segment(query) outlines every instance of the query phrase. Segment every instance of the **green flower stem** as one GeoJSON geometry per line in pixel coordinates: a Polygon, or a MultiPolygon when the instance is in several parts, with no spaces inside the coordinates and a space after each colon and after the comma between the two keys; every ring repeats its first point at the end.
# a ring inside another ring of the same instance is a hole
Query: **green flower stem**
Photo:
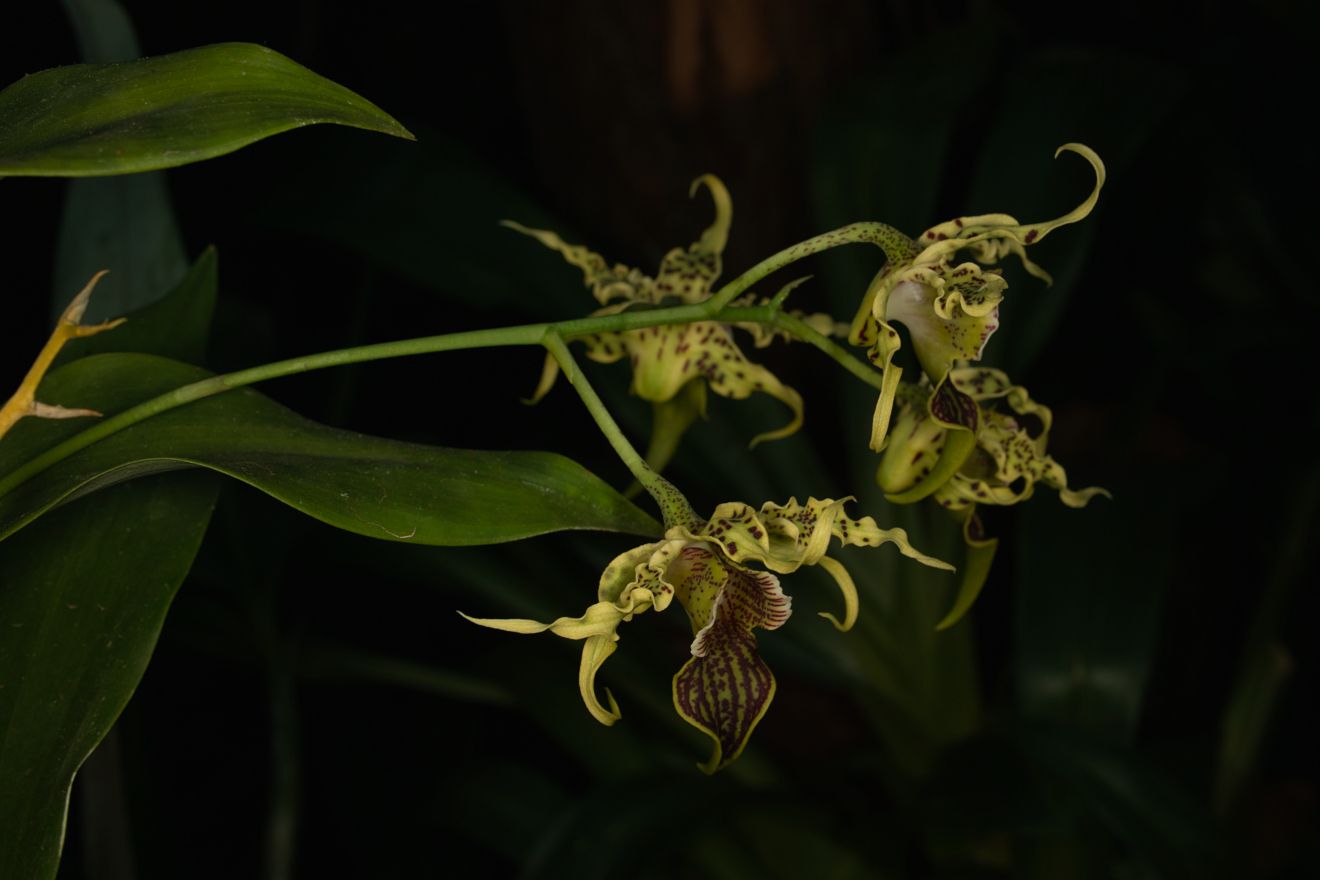
{"type": "Polygon", "coordinates": [[[284,360],[207,378],[175,389],[116,414],[59,443],[0,478],[0,496],[75,453],[111,435],[151,417],[204,398],[260,382],[319,369],[390,358],[478,348],[542,345],[553,335],[562,340],[575,336],[709,320],[769,324],[778,326],[812,344],[875,387],[879,387],[880,373],[863,366],[837,345],[771,305],[711,310],[708,303],[630,312],[551,323],[532,324],[454,333],[336,350],[284,360]]]}
{"type": "Polygon", "coordinates": [[[807,256],[841,245],[857,243],[869,243],[879,246],[892,264],[914,258],[918,251],[916,243],[902,232],[887,224],[876,222],[858,222],[816,236],[793,245],[763,260],[725,285],[708,300],[701,304],[714,314],[719,312],[753,285],[774,272],[807,256]]]}
{"type": "Polygon", "coordinates": [[[639,483],[646,488],[656,475],[626,437],[579,367],[561,336],[557,333],[546,333],[543,344],[559,365],[566,379],[578,393],[583,403],[612,447],[639,483]]]}
{"type": "Polygon", "coordinates": [[[559,365],[566,378],[578,393],[583,403],[612,447],[640,485],[651,495],[660,508],[667,528],[677,525],[690,525],[698,520],[686,498],[670,482],[658,474],[628,440],[580,368],[561,335],[556,332],[548,332],[542,342],[559,365]]]}
{"type": "Polygon", "coordinates": [[[798,318],[788,313],[780,312],[775,317],[772,323],[776,328],[784,330],[800,340],[811,344],[842,366],[847,371],[878,390],[882,390],[883,380],[883,373],[852,355],[844,348],[825,335],[820,333],[798,318]]]}

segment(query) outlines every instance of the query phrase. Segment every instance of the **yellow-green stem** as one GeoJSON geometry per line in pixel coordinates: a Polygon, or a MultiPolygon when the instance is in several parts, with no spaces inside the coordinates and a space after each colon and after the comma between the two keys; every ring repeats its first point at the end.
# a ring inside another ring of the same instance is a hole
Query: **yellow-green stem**
{"type": "Polygon", "coordinates": [[[271,379],[332,367],[383,359],[458,350],[506,346],[543,345],[550,334],[564,340],[575,336],[709,320],[733,323],[763,323],[778,326],[821,349],[860,378],[878,388],[882,375],[857,361],[836,344],[770,305],[712,310],[706,303],[562,321],[470,331],[341,349],[289,359],[216,376],[183,386],[137,405],[97,423],[53,447],[0,478],[0,497],[42,471],[96,442],[148,418],[210,396],[271,379]]]}

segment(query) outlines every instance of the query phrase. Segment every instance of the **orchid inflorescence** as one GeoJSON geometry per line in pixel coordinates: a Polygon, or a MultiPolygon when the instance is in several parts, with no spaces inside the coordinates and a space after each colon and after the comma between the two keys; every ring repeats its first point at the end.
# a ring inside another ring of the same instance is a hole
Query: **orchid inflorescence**
{"type": "MultiPolygon", "coordinates": [[[[602,703],[595,681],[604,661],[616,650],[620,625],[647,611],[663,611],[676,600],[685,609],[694,634],[689,657],[673,678],[673,703],[680,716],[713,739],[713,754],[700,768],[712,773],[737,758],[774,697],[775,679],[758,652],[754,629],[776,630],[790,618],[792,605],[778,578],[805,566],[818,565],[834,578],[845,600],[843,617],[824,614],[841,632],[852,628],[860,601],[846,568],[827,554],[831,546],[892,544],[905,556],[926,565],[951,570],[953,566],[917,551],[901,529],[882,529],[873,518],[850,519],[843,510],[848,498],[762,504],[722,503],[705,519],[697,516],[680,492],[658,474],[697,413],[704,414],[705,390],[736,399],[763,392],[788,405],[794,417],[786,426],[754,438],[755,442],[789,436],[802,425],[802,397],[738,349],[733,330],[747,330],[759,349],[778,339],[804,338],[767,322],[709,319],[577,336],[590,359],[607,364],[627,357],[633,370],[632,392],[656,405],[651,454],[629,465],[664,512],[666,530],[659,540],[624,551],[605,568],[593,603],[581,616],[550,621],[467,618],[483,626],[518,633],[547,632],[583,642],[578,684],[591,716],[609,726],[621,717],[610,690],[602,703]]],[[[883,224],[854,224],[789,249],[763,263],[770,271],[817,250],[857,240],[881,245],[888,259],[865,291],[850,326],[823,314],[793,316],[818,337],[839,336],[863,350],[876,372],[867,378],[879,391],[868,445],[879,455],[877,481],[889,501],[905,505],[929,498],[959,519],[968,548],[961,590],[941,628],[953,625],[972,603],[984,581],[995,547],[976,514],[977,505],[1013,505],[1030,497],[1039,483],[1055,489],[1066,506],[1081,507],[1104,489],[1070,489],[1063,469],[1046,451],[1053,414],[999,370],[972,366],[999,325],[999,307],[1008,286],[997,264],[1015,254],[1029,273],[1049,283],[1049,275],[1026,256],[1026,248],[1061,226],[1080,221],[1092,212],[1106,177],[1102,161],[1089,147],[1071,142],[1058,149],[1083,156],[1095,171],[1095,187],[1076,209],[1052,221],[1025,224],[1006,214],[966,216],[933,226],[912,240],[883,224]],[[922,373],[916,382],[904,382],[895,358],[903,343],[895,324],[903,324],[922,373]]],[[[666,253],[655,277],[605,259],[550,232],[505,223],[557,251],[581,271],[603,315],[672,305],[779,306],[798,281],[766,301],[731,284],[715,291],[733,212],[728,192],[717,178],[707,174],[693,184],[712,193],[717,218],[695,244],[666,253]]],[[[568,353],[552,347],[534,401],[548,393],[568,353]]]]}
{"type": "MultiPolygon", "coordinates": [[[[486,627],[520,633],[550,632],[583,642],[578,684],[589,713],[607,726],[620,719],[619,707],[607,688],[601,701],[595,678],[617,646],[620,625],[647,611],[664,611],[677,599],[694,631],[688,658],[673,678],[673,702],[680,716],[712,739],[714,752],[701,768],[712,773],[737,758],[774,697],[775,679],[757,650],[756,629],[775,630],[789,620],[792,604],[778,577],[817,565],[833,577],[843,596],[843,615],[824,614],[842,632],[853,627],[861,603],[849,571],[827,553],[832,546],[895,546],[901,554],[925,565],[950,570],[954,567],[914,549],[903,529],[882,529],[872,517],[850,518],[844,510],[848,498],[765,504],[721,503],[707,519],[697,515],[683,493],[659,474],[698,415],[704,415],[706,391],[737,400],[762,392],[784,403],[792,413],[789,423],[753,438],[752,443],[790,436],[803,424],[802,396],[740,350],[734,332],[746,332],[757,349],[782,341],[807,340],[879,390],[868,445],[879,456],[876,481],[890,503],[911,504],[929,498],[960,522],[966,546],[960,592],[940,628],[955,624],[980,593],[996,547],[975,512],[981,505],[1011,505],[1027,500],[1040,484],[1056,490],[1065,506],[1082,507],[1104,489],[1070,489],[1064,468],[1047,453],[1053,413],[1000,370],[974,366],[996,328],[1007,284],[997,264],[1009,254],[1018,256],[1029,273],[1048,282],[1049,276],[1026,256],[1026,248],[1058,228],[1089,216],[1104,184],[1104,163],[1084,144],[1066,144],[1057,151],[1077,153],[1091,164],[1097,181],[1090,195],[1074,210],[1052,221],[1025,224],[1004,213],[961,217],[932,227],[913,239],[882,223],[857,223],[789,247],[716,290],[732,217],[730,194],[716,177],[706,174],[692,185],[710,191],[716,219],[694,244],[667,252],[654,278],[563,240],[553,232],[505,224],[555,250],[580,271],[599,306],[581,333],[562,333],[550,324],[541,340],[549,354],[532,402],[542,399],[563,370],[608,439],[664,514],[664,534],[613,559],[600,578],[595,602],[579,617],[550,621],[467,618],[486,627]],[[824,248],[855,242],[878,244],[888,258],[862,296],[852,323],[783,309],[783,302],[804,278],[785,285],[771,298],[747,290],[767,274],[824,248]],[[578,368],[565,342],[580,342],[591,360],[609,364],[627,358],[632,368],[632,392],[654,404],[653,440],[645,458],[635,452],[578,368]],[[905,382],[894,357],[904,344],[895,324],[903,324],[921,372],[916,382],[905,382]],[[848,356],[830,337],[843,338],[863,350],[869,367],[848,356]],[[632,312],[666,313],[673,318],[618,319],[632,312]]],[[[80,323],[99,273],[65,311],[22,385],[0,411],[0,437],[22,418],[75,418],[99,413],[37,402],[38,386],[66,341],[111,329],[123,319],[88,326],[80,323]]]]}

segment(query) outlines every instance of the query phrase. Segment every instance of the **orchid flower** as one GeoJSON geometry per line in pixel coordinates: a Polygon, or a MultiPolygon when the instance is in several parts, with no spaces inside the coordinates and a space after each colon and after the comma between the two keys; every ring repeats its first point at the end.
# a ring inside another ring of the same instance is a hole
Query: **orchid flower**
{"type": "Polygon", "coordinates": [[[877,472],[877,481],[892,502],[909,503],[928,496],[961,518],[969,554],[958,599],[949,615],[938,626],[948,628],[970,607],[984,582],[995,548],[995,540],[986,536],[976,513],[977,504],[1009,506],[1032,497],[1038,483],[1055,489],[1065,506],[1082,508],[1095,496],[1111,497],[1105,489],[1094,487],[1078,490],[1069,488],[1065,469],[1046,453],[1053,412],[1031,399],[1025,387],[1014,385],[1005,373],[996,369],[963,367],[950,370],[928,399],[910,393],[901,406],[877,472]]]}
{"type": "Polygon", "coordinates": [[[873,518],[851,519],[844,514],[845,500],[809,498],[805,506],[791,498],[786,505],[764,504],[759,511],[743,503],[721,503],[707,521],[695,517],[670,528],[660,541],[632,548],[611,561],[600,578],[596,602],[577,618],[562,617],[548,623],[515,619],[466,619],[483,626],[518,633],[548,632],[584,642],[579,669],[579,689],[590,714],[608,726],[621,718],[618,706],[608,688],[601,702],[594,681],[603,663],[617,648],[619,625],[648,610],[663,611],[676,599],[687,613],[694,635],[688,660],[673,678],[673,702],[680,716],[713,740],[713,752],[700,768],[709,774],[736,760],[772,701],[776,687],[774,676],[758,652],[754,629],[775,630],[791,617],[791,598],[783,592],[778,576],[808,565],[819,565],[834,578],[843,596],[843,617],[822,613],[840,632],[850,629],[858,614],[858,595],[845,566],[826,555],[833,537],[842,545],[875,546],[893,542],[902,554],[930,566],[950,570],[950,565],[916,551],[902,529],[881,530],[873,518]]]}
{"type": "Polygon", "coordinates": [[[851,326],[850,342],[867,347],[870,360],[885,371],[884,389],[875,409],[870,446],[877,452],[884,448],[898,384],[898,369],[892,362],[902,343],[892,323],[901,323],[907,328],[921,369],[933,385],[939,386],[958,361],[978,361],[987,341],[999,325],[998,308],[1008,284],[994,265],[1011,253],[1018,256],[1029,273],[1049,283],[1050,275],[1025,256],[1025,247],[1041,240],[1057,227],[1080,221],[1092,212],[1105,180],[1105,167],[1097,154],[1087,146],[1071,142],[1058,148],[1056,156],[1065,151],[1079,154],[1090,163],[1097,177],[1092,192],[1076,209],[1051,221],[1024,224],[1006,213],[961,217],[930,228],[915,240],[910,260],[887,263],[871,283],[851,326]],[[958,252],[967,251],[973,260],[955,262],[958,252]]]}
{"type": "MultiPolygon", "coordinates": [[[[734,341],[729,325],[705,321],[618,332],[597,333],[574,338],[585,345],[587,358],[610,364],[627,357],[633,368],[632,392],[655,405],[657,433],[680,434],[698,413],[704,415],[706,386],[721,396],[741,400],[758,391],[778,399],[793,412],[789,424],[756,436],[751,443],[786,437],[797,431],[802,422],[802,398],[796,390],[784,384],[765,367],[748,360],[734,341]]],[[[655,279],[625,265],[610,265],[603,257],[581,246],[567,244],[553,232],[528,228],[506,220],[504,225],[536,239],[582,271],[585,283],[601,306],[592,315],[611,315],[635,308],[701,303],[709,298],[722,269],[722,258],[732,218],[732,205],[727,189],[717,177],[707,174],[694,181],[691,195],[702,185],[711,193],[717,213],[714,222],[692,246],[670,250],[663,258],[655,279]]],[[[530,402],[537,402],[551,389],[560,371],[557,361],[547,355],[542,376],[530,402]]],[[[801,316],[819,332],[828,333],[841,329],[826,315],[801,316]]],[[[756,347],[768,346],[775,334],[756,325],[738,325],[753,332],[756,347]]],[[[736,305],[753,304],[755,298],[743,297],[736,305]]],[[[658,471],[665,463],[647,456],[658,471]]]]}

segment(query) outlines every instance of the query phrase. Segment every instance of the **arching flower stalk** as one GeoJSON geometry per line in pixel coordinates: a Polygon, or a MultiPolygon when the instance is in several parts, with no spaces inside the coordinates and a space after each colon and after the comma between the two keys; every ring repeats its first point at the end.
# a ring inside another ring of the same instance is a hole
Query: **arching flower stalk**
{"type": "Polygon", "coordinates": [[[701,768],[712,773],[737,758],[772,701],[776,687],[774,676],[758,652],[754,629],[775,630],[789,620],[792,599],[783,592],[778,576],[808,565],[821,565],[835,580],[843,596],[843,617],[823,613],[841,632],[852,627],[858,613],[858,593],[845,567],[826,555],[832,538],[842,545],[875,546],[892,542],[902,554],[932,567],[951,569],[949,565],[913,549],[903,529],[882,530],[870,516],[854,521],[844,514],[844,500],[809,498],[805,506],[791,499],[783,506],[767,502],[759,511],[743,503],[720,504],[708,520],[693,519],[672,526],[660,541],[633,548],[613,559],[600,578],[596,603],[577,619],[564,617],[548,623],[515,619],[468,619],[483,626],[518,633],[550,632],[584,642],[579,670],[579,687],[588,711],[607,726],[620,719],[619,707],[607,688],[604,703],[598,698],[595,680],[600,667],[617,648],[619,625],[649,610],[664,611],[676,598],[688,615],[694,635],[690,657],[673,678],[673,701],[679,715],[713,739],[713,752],[701,768]]]}

